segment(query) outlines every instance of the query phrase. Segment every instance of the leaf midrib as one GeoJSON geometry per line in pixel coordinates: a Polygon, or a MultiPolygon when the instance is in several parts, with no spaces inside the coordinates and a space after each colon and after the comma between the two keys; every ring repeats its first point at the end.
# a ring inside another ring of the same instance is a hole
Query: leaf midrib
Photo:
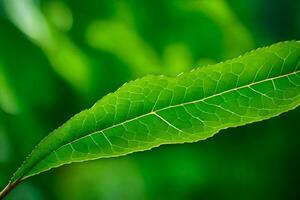
{"type": "MultiPolygon", "coordinates": [[[[26,178],[26,174],[31,171],[36,164],[37,163],[45,158],[52,153],[56,152],[56,151],[65,146],[72,143],[87,137],[91,137],[92,135],[100,133],[104,134],[104,131],[111,129],[123,124],[151,115],[158,115],[157,111],[158,112],[172,108],[192,104],[203,101],[222,95],[233,91],[238,90],[262,83],[269,81],[271,81],[289,76],[295,74],[295,75],[300,72],[300,70],[297,70],[286,74],[277,76],[254,82],[241,86],[234,88],[218,93],[212,95],[201,99],[191,101],[173,105],[170,105],[164,108],[157,109],[139,116],[124,121],[98,131],[95,131],[84,136],[83,136],[71,141],[64,144],[50,152],[37,161],[35,163],[24,175],[24,176],[19,178],[22,179],[22,180],[26,178]]],[[[298,64],[296,67],[297,68],[298,64]]]]}

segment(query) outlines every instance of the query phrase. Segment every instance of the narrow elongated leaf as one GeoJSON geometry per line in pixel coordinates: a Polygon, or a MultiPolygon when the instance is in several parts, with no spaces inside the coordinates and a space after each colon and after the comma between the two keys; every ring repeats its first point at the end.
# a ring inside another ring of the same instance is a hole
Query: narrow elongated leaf
{"type": "Polygon", "coordinates": [[[138,151],[146,150],[164,144],[194,142],[210,137],[222,129],[238,126],[266,119],[295,108],[300,102],[300,43],[292,41],[280,43],[248,53],[235,59],[182,74],[173,78],[162,76],[148,76],[126,84],[114,93],[107,95],[99,101],[91,108],[78,114],[41,141],[13,176],[12,183],[20,181],[34,175],[65,164],[107,157],[119,156],[138,151]]]}

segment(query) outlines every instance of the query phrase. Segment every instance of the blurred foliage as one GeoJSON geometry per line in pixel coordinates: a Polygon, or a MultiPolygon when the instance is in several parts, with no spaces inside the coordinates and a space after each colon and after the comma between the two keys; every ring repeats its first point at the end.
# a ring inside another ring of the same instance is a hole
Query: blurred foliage
{"type": "MultiPolygon", "coordinates": [[[[148,74],[158,74],[175,75],[179,73],[234,57],[254,48],[283,40],[300,39],[300,0],[243,0],[170,0],[162,1],[130,0],[126,1],[104,0],[73,1],[69,0],[0,0],[0,186],[3,187],[15,169],[38,141],[73,115],[83,109],[89,107],[97,100],[106,94],[115,90],[127,81],[148,74]]],[[[299,132],[299,120],[300,108],[268,121],[223,131],[215,137],[199,143],[165,146],[146,152],[133,154],[125,157],[108,159],[66,166],[38,176],[21,185],[10,195],[11,199],[211,199],[299,199],[300,177],[298,171],[300,167],[299,132]]]]}

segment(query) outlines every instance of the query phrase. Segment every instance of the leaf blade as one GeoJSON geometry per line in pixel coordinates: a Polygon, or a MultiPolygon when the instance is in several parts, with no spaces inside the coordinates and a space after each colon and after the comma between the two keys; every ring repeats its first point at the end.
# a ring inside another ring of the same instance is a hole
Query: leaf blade
{"type": "Polygon", "coordinates": [[[186,73],[174,78],[162,76],[149,76],[129,83],[121,87],[118,91],[103,98],[90,109],[84,111],[75,116],[61,127],[48,136],[39,144],[17,172],[12,179],[12,182],[23,179],[64,164],[107,157],[114,157],[159,146],[163,144],[193,142],[205,139],[212,136],[220,130],[270,118],[294,108],[300,104],[300,42],[284,42],[250,52],[241,57],[223,63],[186,73]]]}

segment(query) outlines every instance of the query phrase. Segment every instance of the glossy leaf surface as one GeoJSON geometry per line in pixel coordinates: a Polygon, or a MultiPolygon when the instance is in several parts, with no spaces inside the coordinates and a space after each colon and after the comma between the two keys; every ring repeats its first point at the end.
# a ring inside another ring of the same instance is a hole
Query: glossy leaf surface
{"type": "Polygon", "coordinates": [[[15,182],[68,163],[84,161],[107,157],[115,157],[134,152],[147,150],[163,144],[194,142],[205,139],[226,128],[240,126],[245,124],[270,118],[297,107],[300,102],[300,43],[292,41],[280,43],[253,51],[238,58],[178,75],[177,77],[149,76],[127,83],[115,92],[106,96],[100,100],[91,108],[76,115],[41,141],[17,171],[11,181],[15,182]]]}

